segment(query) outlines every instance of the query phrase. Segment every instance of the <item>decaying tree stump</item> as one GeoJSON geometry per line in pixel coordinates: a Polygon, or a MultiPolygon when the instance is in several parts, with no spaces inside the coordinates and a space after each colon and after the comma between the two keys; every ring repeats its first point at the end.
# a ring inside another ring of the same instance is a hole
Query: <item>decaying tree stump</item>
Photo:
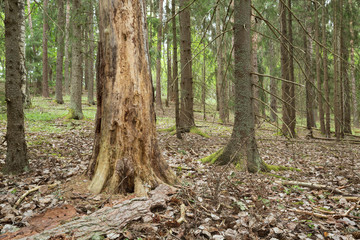
{"type": "Polygon", "coordinates": [[[46,240],[59,235],[71,237],[75,239],[90,239],[95,235],[100,235],[105,236],[109,239],[117,239],[122,231],[128,223],[134,221],[151,222],[152,220],[153,213],[159,210],[165,210],[167,207],[167,202],[171,195],[175,193],[174,188],[166,185],[159,185],[156,189],[150,192],[150,198],[136,198],[125,201],[117,205],[110,207],[105,207],[97,211],[90,215],[84,216],[64,224],[52,229],[46,230],[43,232],[29,237],[21,238],[24,240],[46,240]]]}

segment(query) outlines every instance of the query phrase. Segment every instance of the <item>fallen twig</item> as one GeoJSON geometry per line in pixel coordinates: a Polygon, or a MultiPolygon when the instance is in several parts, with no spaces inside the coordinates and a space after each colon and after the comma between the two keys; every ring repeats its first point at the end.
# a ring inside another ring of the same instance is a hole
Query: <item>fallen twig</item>
{"type": "Polygon", "coordinates": [[[274,182],[279,184],[286,185],[296,185],[306,187],[313,189],[322,189],[329,190],[329,191],[344,195],[346,195],[347,194],[338,189],[324,185],[312,183],[303,182],[291,181],[276,181],[274,182]]]}
{"type": "Polygon", "coordinates": [[[344,215],[344,216],[348,216],[350,213],[350,212],[354,210],[360,202],[360,200],[357,202],[350,208],[348,210],[344,215]]]}
{"type": "Polygon", "coordinates": [[[354,196],[330,196],[329,198],[334,200],[338,200],[342,198],[343,198],[348,201],[351,202],[356,202],[360,201],[360,197],[354,196]]]}
{"type": "MultiPolygon", "coordinates": [[[[36,191],[40,189],[43,186],[38,186],[36,187],[31,189],[24,193],[16,202],[14,206],[14,208],[17,208],[24,199],[27,196],[31,193],[36,191]]],[[[49,189],[53,188],[59,184],[60,183],[56,183],[48,185],[48,188],[51,188],[49,189]]]]}

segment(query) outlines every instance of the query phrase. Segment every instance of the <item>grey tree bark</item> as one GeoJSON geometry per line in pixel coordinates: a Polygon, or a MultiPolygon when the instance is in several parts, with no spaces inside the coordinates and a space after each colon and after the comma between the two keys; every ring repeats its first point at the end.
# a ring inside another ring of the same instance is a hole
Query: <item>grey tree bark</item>
{"type": "Polygon", "coordinates": [[[6,67],[5,98],[7,105],[7,130],[6,134],[7,148],[5,164],[2,170],[4,173],[13,174],[17,174],[28,170],[29,165],[27,155],[27,148],[25,139],[24,120],[24,115],[23,106],[25,98],[22,88],[25,86],[26,77],[25,70],[25,57],[24,52],[25,40],[22,36],[25,29],[24,26],[24,6],[25,2],[20,0],[5,0],[5,45],[6,67]]]}
{"type": "Polygon", "coordinates": [[[70,12],[70,5],[69,0],[66,0],[66,11],[65,30],[65,34],[64,53],[64,59],[65,57],[64,66],[64,91],[67,96],[70,92],[70,75],[69,71],[70,59],[69,46],[71,45],[69,41],[69,34],[70,28],[69,30],[70,12]]]}
{"type": "Polygon", "coordinates": [[[235,71],[235,116],[234,125],[231,137],[223,152],[218,158],[217,163],[222,164],[226,164],[230,162],[238,163],[244,169],[252,172],[256,172],[268,169],[262,160],[258,151],[255,136],[255,126],[253,114],[252,101],[251,66],[251,43],[250,31],[247,30],[251,28],[250,14],[251,16],[251,1],[247,0],[235,0],[234,5],[234,35],[235,71]]]}
{"type": "Polygon", "coordinates": [[[47,17],[48,11],[48,0],[44,0],[43,5],[43,28],[42,51],[43,49],[42,57],[43,63],[42,61],[43,66],[43,70],[42,75],[43,73],[42,84],[42,96],[46,98],[50,97],[49,96],[48,75],[49,71],[48,58],[48,48],[47,50],[48,44],[48,38],[47,34],[48,28],[48,15],[47,17]]]}
{"type": "Polygon", "coordinates": [[[82,52],[81,53],[82,45],[81,37],[82,35],[81,26],[81,22],[77,19],[80,15],[80,9],[81,5],[80,0],[73,0],[73,7],[75,12],[72,18],[72,31],[73,35],[72,48],[72,74],[70,90],[71,94],[70,95],[70,106],[68,116],[69,119],[83,119],[82,107],[82,103],[81,99],[82,95],[82,52]]]}
{"type": "Polygon", "coordinates": [[[181,65],[181,97],[180,120],[180,128],[181,132],[190,132],[191,127],[195,126],[194,116],[193,109],[193,85],[192,68],[192,64],[191,57],[192,59],[191,47],[190,8],[185,8],[188,4],[190,0],[180,0],[180,9],[185,9],[179,13],[180,21],[180,31],[181,65]]]}

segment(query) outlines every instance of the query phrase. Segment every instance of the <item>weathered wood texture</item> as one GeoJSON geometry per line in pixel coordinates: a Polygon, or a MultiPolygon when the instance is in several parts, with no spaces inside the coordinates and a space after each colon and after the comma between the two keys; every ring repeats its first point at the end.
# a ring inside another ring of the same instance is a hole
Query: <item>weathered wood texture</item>
{"type": "Polygon", "coordinates": [[[99,210],[90,215],[79,218],[57,227],[29,237],[21,238],[24,240],[46,240],[52,237],[61,235],[62,236],[66,235],[67,236],[79,240],[91,239],[95,234],[105,236],[109,239],[117,239],[127,224],[133,221],[151,222],[153,213],[159,209],[167,209],[167,202],[170,198],[169,195],[175,193],[173,189],[166,185],[160,185],[156,189],[150,192],[151,198],[136,198],[125,201],[117,205],[110,207],[106,207],[99,210]]]}

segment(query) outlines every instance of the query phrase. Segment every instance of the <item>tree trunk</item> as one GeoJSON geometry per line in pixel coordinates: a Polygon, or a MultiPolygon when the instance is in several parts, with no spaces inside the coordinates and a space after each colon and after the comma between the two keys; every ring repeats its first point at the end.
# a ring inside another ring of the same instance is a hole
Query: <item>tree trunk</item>
{"type": "Polygon", "coordinates": [[[70,61],[69,46],[71,45],[69,41],[69,31],[70,11],[70,5],[69,0],[66,0],[66,11],[65,30],[65,35],[64,54],[65,59],[64,66],[64,79],[65,93],[67,96],[70,92],[70,86],[69,69],[70,61]]]}
{"type": "Polygon", "coordinates": [[[62,91],[63,87],[63,67],[64,45],[64,34],[62,30],[65,26],[65,18],[64,5],[64,1],[62,0],[58,0],[58,26],[62,29],[57,31],[57,42],[58,46],[57,51],[56,75],[56,89],[55,87],[56,102],[59,104],[64,104],[62,91]]]}
{"type": "MultiPolygon", "coordinates": [[[[328,81],[329,83],[328,76],[328,62],[327,51],[324,47],[323,53],[324,51],[323,62],[324,74],[323,78],[324,84],[324,89],[326,102],[325,109],[325,117],[326,115],[325,122],[325,132],[327,137],[329,138],[330,136],[330,104],[329,106],[330,102],[329,86],[328,81]]],[[[326,31],[325,10],[325,0],[323,0],[322,3],[322,42],[324,46],[327,46],[326,31]]]]}
{"type": "MultiPolygon", "coordinates": [[[[324,113],[323,106],[323,95],[322,88],[321,75],[321,71],[320,64],[321,66],[320,57],[320,48],[318,43],[317,43],[316,44],[316,69],[317,87],[317,91],[318,105],[319,113],[320,127],[321,133],[325,135],[326,134],[325,129],[324,113]]],[[[317,3],[315,3],[316,10],[315,19],[315,40],[319,43],[319,11],[320,5],[317,3]]],[[[326,51],[325,48],[324,51],[326,51]]]]}
{"type": "MultiPolygon", "coordinates": [[[[70,95],[70,107],[68,115],[68,119],[83,119],[81,96],[82,97],[82,64],[81,57],[82,53],[81,51],[82,43],[81,38],[82,34],[81,27],[81,23],[79,19],[71,18],[75,20],[72,24],[72,32],[74,38],[72,42],[72,73],[70,89],[71,94],[70,95]]],[[[80,9],[81,5],[80,0],[73,0],[74,16],[80,16],[80,9]]]]}
{"type": "MultiPolygon", "coordinates": [[[[295,129],[295,125],[296,119],[293,119],[292,107],[292,103],[293,99],[291,89],[293,85],[287,82],[282,82],[282,99],[284,100],[282,109],[283,117],[282,115],[283,120],[282,131],[285,136],[292,137],[296,137],[295,129]]],[[[290,72],[288,47],[289,45],[286,40],[288,37],[288,30],[286,18],[287,12],[286,8],[281,0],[279,3],[280,11],[280,26],[282,34],[281,41],[281,78],[290,80],[290,72]]]]}
{"type": "MultiPolygon", "coordinates": [[[[206,86],[207,88],[206,83],[206,51],[203,51],[203,64],[202,83],[202,92],[201,96],[203,108],[203,120],[206,121],[206,86]]],[[[205,49],[205,45],[204,43],[204,47],[205,49]]]]}
{"type": "Polygon", "coordinates": [[[147,55],[144,0],[137,0],[115,3],[108,0],[100,0],[100,39],[102,46],[100,78],[103,84],[101,103],[101,124],[99,133],[100,137],[99,146],[94,146],[94,149],[99,149],[98,154],[94,156],[96,163],[89,190],[95,193],[99,193],[105,190],[111,193],[129,193],[134,192],[138,195],[146,195],[148,191],[163,182],[170,183],[174,182],[175,177],[166,163],[161,157],[156,137],[155,114],[152,98],[152,89],[149,70],[149,64],[147,55]]]}
{"type": "Polygon", "coordinates": [[[350,14],[350,21],[349,25],[350,29],[351,41],[350,39],[351,57],[350,75],[351,81],[352,93],[353,113],[353,123],[356,128],[360,127],[359,120],[358,106],[357,99],[356,81],[355,76],[355,55],[354,42],[355,36],[353,26],[353,7],[352,0],[349,0],[350,14]]]}
{"type": "MultiPolygon", "coordinates": [[[[167,50],[166,48],[167,60],[167,94],[166,107],[169,107],[169,103],[174,100],[174,85],[172,82],[172,69],[171,64],[172,66],[171,55],[171,49],[170,44],[171,46],[170,37],[169,26],[169,22],[167,21],[166,24],[165,28],[166,38],[166,42],[167,50]]],[[[171,17],[169,3],[170,0],[166,0],[166,13],[167,19],[168,21],[170,17],[171,17]]]]}
{"type": "Polygon", "coordinates": [[[174,88],[175,94],[175,112],[176,130],[176,134],[178,139],[181,139],[180,120],[180,114],[179,91],[178,70],[177,46],[177,31],[175,13],[176,4],[175,6],[175,0],[172,0],[172,17],[173,15],[172,23],[173,27],[172,31],[173,35],[173,79],[172,81],[175,86],[174,88]]]}
{"type": "MultiPolygon", "coordinates": [[[[277,81],[273,78],[271,78],[270,81],[270,105],[271,111],[270,113],[271,121],[276,123],[278,122],[277,111],[277,98],[274,96],[277,96],[278,89],[277,85],[277,81]]],[[[274,74],[275,66],[275,61],[270,60],[269,67],[269,72],[271,76],[274,74]]],[[[270,40],[269,45],[269,52],[273,57],[275,53],[273,44],[270,40]]]]}
{"type": "Polygon", "coordinates": [[[88,64],[88,69],[85,71],[88,71],[88,97],[88,103],[91,105],[95,105],[94,96],[94,47],[95,49],[94,42],[94,37],[93,18],[93,14],[94,14],[92,2],[90,0],[90,4],[89,8],[90,10],[88,14],[89,28],[89,39],[88,37],[89,43],[89,52],[88,59],[89,63],[88,64]]]}
{"type": "Polygon", "coordinates": [[[255,127],[252,104],[251,66],[250,58],[251,60],[251,40],[250,33],[251,23],[250,19],[251,11],[251,1],[245,0],[235,0],[234,13],[234,37],[235,67],[235,117],[233,131],[230,139],[223,152],[219,157],[217,162],[220,164],[226,164],[230,162],[239,163],[239,165],[251,172],[256,172],[267,169],[265,164],[260,157],[255,138],[255,127]]]}
{"type": "MultiPolygon", "coordinates": [[[[222,42],[223,37],[218,37],[216,41],[217,49],[217,72],[216,83],[218,105],[219,113],[220,120],[224,123],[228,123],[229,121],[229,113],[227,105],[228,105],[227,96],[228,96],[227,91],[227,82],[224,76],[224,55],[223,50],[224,46],[222,42]]],[[[221,25],[221,16],[220,11],[221,7],[219,5],[216,10],[216,35],[219,36],[222,32],[221,25]]]]}
{"type": "Polygon", "coordinates": [[[159,109],[163,110],[162,104],[161,93],[161,52],[162,34],[162,30],[163,26],[162,22],[163,16],[163,0],[159,0],[159,23],[157,35],[157,55],[156,60],[157,58],[156,65],[156,105],[159,109]]]}
{"type": "MultiPolygon", "coordinates": [[[[314,85],[313,64],[312,58],[313,52],[312,39],[304,32],[303,36],[305,56],[305,64],[306,84],[305,82],[306,90],[306,115],[307,129],[311,130],[315,125],[315,118],[314,114],[315,104],[314,85]]],[[[308,14],[311,13],[311,9],[310,2],[306,2],[304,6],[308,13],[306,18],[307,19],[306,24],[306,30],[310,35],[312,31],[312,29],[310,25],[311,18],[308,14]]]]}
{"type": "Polygon", "coordinates": [[[188,4],[189,0],[180,0],[180,9],[185,9],[179,14],[180,20],[180,31],[181,65],[181,97],[180,120],[180,132],[190,132],[191,127],[195,126],[194,116],[193,111],[193,91],[192,64],[191,57],[192,59],[191,46],[191,38],[190,15],[190,8],[185,8],[188,4]]]}
{"type": "MultiPolygon", "coordinates": [[[[289,79],[291,82],[295,82],[294,69],[294,60],[293,62],[294,56],[293,38],[292,27],[292,14],[290,13],[292,5],[292,0],[288,0],[288,6],[290,10],[289,12],[288,23],[288,31],[289,37],[288,35],[289,41],[289,79]]],[[[292,134],[292,136],[296,136],[295,128],[296,126],[296,104],[295,89],[295,85],[291,83],[289,84],[290,102],[289,110],[290,116],[290,130],[292,134]]]]}
{"type": "Polygon", "coordinates": [[[339,3],[342,0],[334,1],[334,21],[333,19],[334,25],[334,52],[336,53],[334,56],[334,108],[335,130],[335,135],[338,141],[339,140],[344,137],[343,126],[342,101],[341,90],[341,77],[340,75],[341,67],[339,56],[341,56],[341,49],[340,45],[341,31],[339,28],[340,24],[338,12],[340,8],[339,3]]]}
{"type": "Polygon", "coordinates": [[[4,173],[15,174],[28,170],[27,148],[25,139],[24,122],[24,113],[23,109],[24,99],[22,88],[25,84],[26,79],[25,68],[24,46],[25,46],[23,35],[24,17],[24,1],[6,0],[5,3],[5,45],[6,67],[5,98],[7,105],[7,131],[6,135],[7,147],[7,151],[5,160],[5,164],[2,170],[4,173]]]}
{"type": "Polygon", "coordinates": [[[48,77],[49,68],[48,63],[48,51],[47,47],[48,43],[48,38],[47,34],[48,28],[48,16],[47,18],[48,10],[48,1],[50,0],[44,0],[43,5],[43,32],[42,47],[43,51],[42,55],[43,65],[43,70],[42,75],[43,73],[42,86],[42,96],[46,98],[49,98],[49,94],[48,77]]]}
{"type": "MultiPolygon", "coordinates": [[[[259,123],[259,119],[258,119],[260,115],[259,106],[259,88],[256,86],[259,86],[259,76],[255,74],[252,74],[252,81],[252,85],[253,97],[255,98],[253,102],[253,106],[255,123],[259,123]]],[[[258,33],[254,32],[252,34],[252,52],[251,56],[252,66],[252,72],[258,73],[258,62],[257,54],[258,45],[257,47],[258,37],[258,33]]],[[[253,16],[252,22],[253,28],[256,28],[256,21],[254,17],[253,16]]]]}
{"type": "MultiPolygon", "coordinates": [[[[347,24],[343,19],[343,6],[341,5],[340,17],[341,29],[340,27],[341,35],[341,58],[342,56],[341,63],[341,93],[342,91],[341,95],[343,100],[343,112],[343,129],[344,133],[350,134],[352,133],[351,128],[351,111],[350,107],[351,101],[351,94],[349,78],[348,76],[349,66],[347,61],[349,57],[347,33],[349,29],[348,30],[347,24]]],[[[341,3],[342,5],[342,0],[341,3]]]]}

